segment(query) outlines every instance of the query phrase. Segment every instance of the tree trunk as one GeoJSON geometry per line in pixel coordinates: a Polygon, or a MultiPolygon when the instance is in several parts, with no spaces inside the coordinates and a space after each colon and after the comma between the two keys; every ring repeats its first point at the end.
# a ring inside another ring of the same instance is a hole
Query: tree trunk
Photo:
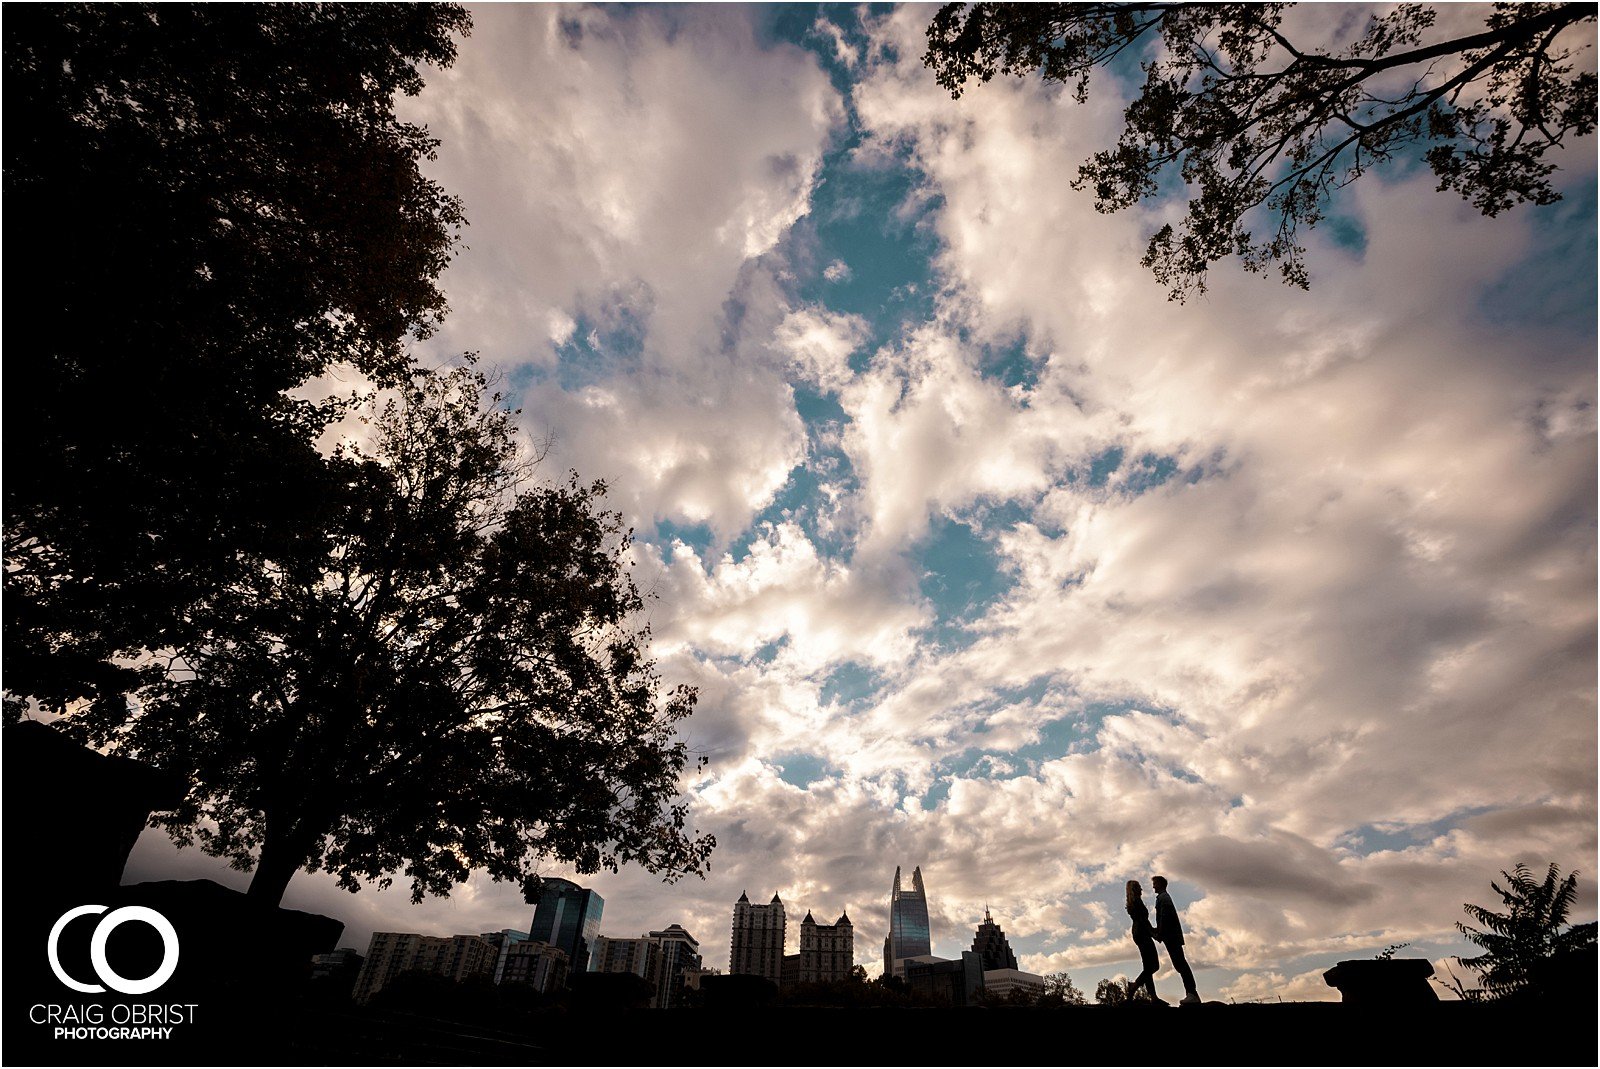
{"type": "Polygon", "coordinates": [[[305,859],[305,851],[297,847],[294,835],[273,831],[270,822],[255,871],[247,892],[248,896],[266,905],[275,906],[280,902],[288,883],[305,859]]]}

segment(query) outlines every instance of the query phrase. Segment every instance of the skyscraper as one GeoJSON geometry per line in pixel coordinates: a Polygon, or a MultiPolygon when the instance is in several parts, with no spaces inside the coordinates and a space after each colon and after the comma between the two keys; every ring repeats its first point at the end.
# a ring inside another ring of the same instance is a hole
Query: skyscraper
{"type": "Polygon", "coordinates": [[[566,951],[572,973],[584,972],[589,969],[590,950],[598,936],[604,904],[602,896],[559,877],[542,880],[541,890],[529,934],[530,940],[541,941],[566,951]]]}
{"type": "Polygon", "coordinates": [[[1016,970],[1018,966],[1017,960],[1010,947],[1003,931],[992,919],[989,910],[986,905],[984,919],[977,929],[971,950],[980,956],[984,971],[1006,969],[1016,970]]]}
{"type": "Polygon", "coordinates": [[[729,973],[763,976],[776,984],[781,984],[786,930],[785,908],[776,893],[767,906],[752,905],[743,891],[734,908],[729,973]]]}
{"type": "Polygon", "coordinates": [[[901,870],[897,865],[890,904],[890,932],[885,942],[884,965],[886,975],[904,976],[904,960],[911,958],[931,957],[931,936],[926,895],[919,867],[913,869],[912,888],[908,891],[902,888],[901,870]]]}

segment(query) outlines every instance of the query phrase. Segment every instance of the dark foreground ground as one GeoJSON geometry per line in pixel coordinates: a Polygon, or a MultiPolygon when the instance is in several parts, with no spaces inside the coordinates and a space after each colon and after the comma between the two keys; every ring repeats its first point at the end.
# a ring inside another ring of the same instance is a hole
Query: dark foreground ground
{"type": "Polygon", "coordinates": [[[216,1010],[165,1040],[51,1040],[48,1028],[8,1028],[4,1037],[5,1064],[176,1065],[1031,1065],[1181,1066],[1186,1065],[1596,1065],[1596,1007],[1501,1007],[1448,1002],[1405,1011],[1365,1010],[1336,1003],[1220,1004],[1178,1008],[1088,1006],[1047,1009],[819,1009],[571,1011],[540,1016],[509,1030],[422,1016],[302,1003],[216,1010]]]}

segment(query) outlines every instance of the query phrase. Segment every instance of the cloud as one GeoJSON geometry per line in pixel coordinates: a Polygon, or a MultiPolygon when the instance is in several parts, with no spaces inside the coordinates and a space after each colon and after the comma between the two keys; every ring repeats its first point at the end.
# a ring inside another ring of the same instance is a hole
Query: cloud
{"type": "Polygon", "coordinates": [[[683,643],[709,655],[750,657],[769,644],[783,641],[782,664],[811,672],[852,661],[875,666],[901,663],[912,653],[910,630],[922,621],[922,614],[879,576],[858,572],[838,562],[824,559],[798,525],[786,522],[765,527],[738,560],[726,554],[715,564],[702,561],[694,550],[678,544],[669,563],[657,563],[655,587],[665,605],[676,611],[658,628],[658,649],[670,652],[683,643]]]}
{"type": "Polygon", "coordinates": [[[875,353],[870,369],[845,388],[840,400],[849,416],[842,444],[861,480],[866,527],[858,552],[868,555],[902,552],[924,535],[931,516],[984,501],[1031,500],[1048,487],[1051,460],[1063,449],[1054,432],[1063,427],[1070,436],[1077,420],[1050,427],[1042,416],[1023,406],[1005,387],[980,375],[972,351],[953,336],[949,324],[935,322],[917,327],[897,345],[875,353]]]}
{"type": "Polygon", "coordinates": [[[1231,1002],[1293,1002],[1340,1001],[1340,993],[1327,984],[1323,977],[1323,970],[1313,970],[1289,977],[1279,972],[1245,973],[1218,991],[1218,998],[1231,1002]]]}
{"type": "Polygon", "coordinates": [[[775,347],[786,356],[797,377],[826,392],[837,392],[849,384],[855,376],[848,359],[869,337],[869,330],[862,317],[833,313],[823,308],[807,307],[790,312],[779,325],[773,339],[775,347]]]}
{"type": "Polygon", "coordinates": [[[854,69],[860,61],[861,49],[850,42],[842,29],[825,17],[819,17],[813,25],[811,32],[832,43],[835,59],[848,69],[854,69]]]}
{"type": "Polygon", "coordinates": [[[1280,832],[1250,842],[1219,835],[1190,840],[1166,853],[1160,864],[1185,874],[1185,879],[1206,886],[1211,894],[1225,894],[1232,891],[1308,905],[1348,907],[1373,898],[1377,890],[1371,885],[1352,881],[1327,852],[1302,839],[1280,832]]]}
{"type": "Polygon", "coordinates": [[[475,12],[475,28],[452,70],[431,74],[427,92],[405,104],[409,118],[426,123],[442,144],[432,172],[467,204],[469,248],[445,276],[454,311],[442,347],[479,349],[493,363],[551,362],[550,324],[578,312],[604,322],[608,306],[637,292],[648,295],[652,347],[671,357],[703,343],[743,264],[769,250],[806,210],[827,134],[839,117],[839,100],[812,56],[790,45],[757,43],[748,19],[690,11],[626,11],[595,8],[489,8],[475,12]]]}
{"type": "Polygon", "coordinates": [[[611,480],[630,517],[708,524],[725,535],[738,530],[772,497],[801,456],[799,422],[779,373],[744,363],[728,345],[730,306],[757,320],[770,309],[781,317],[783,294],[751,270],[805,212],[831,132],[842,116],[840,100],[812,55],[792,45],[757,41],[749,19],[688,9],[489,8],[476,12],[476,28],[452,70],[431,75],[428,91],[405,107],[442,142],[432,174],[464,200],[470,221],[467,246],[443,280],[454,312],[430,349],[442,354],[469,348],[510,374],[530,432],[555,439],[552,463],[611,480]],[[587,339],[587,353],[563,353],[577,338],[587,339]]]}
{"type": "MultiPolygon", "coordinates": [[[[1103,216],[1063,181],[1119,128],[1123,103],[1105,79],[1085,106],[1034,80],[998,80],[951,100],[921,65],[926,9],[818,21],[811,38],[848,71],[849,112],[814,54],[758,38],[739,12],[487,8],[454,71],[435,77],[415,108],[442,140],[438,176],[467,199],[471,246],[446,277],[455,310],[437,352],[478,347],[518,394],[530,433],[556,435],[554,464],[602,478],[642,538],[633,554],[664,679],[700,688],[684,739],[712,763],[684,779],[695,823],[720,841],[708,877],[671,886],[638,871],[582,877],[607,896],[607,935],[685,923],[722,968],[731,906],[741,892],[856,921],[858,962],[876,959],[894,865],[921,865],[931,894],[936,953],[958,954],[988,903],[1029,970],[1071,970],[1081,986],[1135,965],[1120,889],[1158,867],[1172,878],[1207,997],[1328,999],[1322,969],[1403,941],[1436,960],[1463,948],[1450,927],[1502,867],[1592,857],[1595,831],[1595,380],[1591,296],[1593,160],[1569,152],[1570,205],[1487,220],[1407,170],[1374,171],[1342,194],[1337,207],[1367,238],[1359,252],[1310,234],[1310,293],[1220,267],[1205,299],[1175,306],[1137,261],[1159,208],[1103,216]],[[800,221],[828,183],[872,260],[800,221]],[[893,256],[930,255],[912,271],[864,238],[875,224],[914,236],[893,256]],[[981,581],[985,592],[954,610],[937,593],[981,581]],[[953,528],[965,533],[956,563],[937,557],[953,528]]],[[[524,910],[514,889],[476,884],[415,912],[390,894],[340,898],[302,877],[291,893],[361,925],[462,932],[514,925],[524,910]]],[[[1331,32],[1346,12],[1295,8],[1306,33],[1331,32]]],[[[1577,919],[1595,915],[1594,882],[1584,877],[1577,919]]]]}
{"type": "MultiPolygon", "coordinates": [[[[917,680],[886,696],[868,718],[895,725],[900,753],[970,746],[984,714],[959,712],[966,695],[1044,683],[1087,701],[1145,702],[1172,715],[1116,717],[1097,736],[1100,763],[1116,752],[1206,786],[1210,800],[1123,844],[1127,855],[1166,856],[1208,888],[1199,916],[1218,919],[1217,948],[1242,959],[1339,949],[1353,933],[1426,922],[1381,885],[1405,880],[1440,892],[1429,913],[1437,933],[1457,908],[1446,888],[1493,854],[1466,826],[1424,862],[1350,858],[1335,844],[1354,828],[1392,818],[1416,826],[1484,807],[1571,856],[1584,856],[1592,820],[1563,834],[1559,813],[1593,810],[1593,371],[1589,338],[1552,324],[1487,317],[1483,294],[1537,251],[1530,217],[1485,220],[1420,180],[1369,177],[1344,199],[1370,238],[1361,259],[1324,242],[1312,248],[1320,273],[1309,296],[1223,269],[1207,302],[1171,306],[1137,264],[1140,218],[1099,216],[1059,184],[1116,121],[1111,102],[1076,107],[1025,82],[993,83],[952,104],[912,61],[921,18],[901,11],[878,23],[874,65],[853,98],[880,157],[908,154],[936,197],[923,222],[940,236],[941,318],[885,352],[845,391],[846,443],[869,521],[857,553],[904,550],[937,514],[969,515],[988,501],[1020,503],[1032,516],[991,538],[1015,584],[980,621],[972,647],[918,661],[917,680]],[[979,370],[978,348],[1011,345],[1020,333],[1033,376],[1007,388],[979,370]],[[1226,909],[1230,890],[1272,904],[1277,922],[1226,909]],[[1552,437],[1540,414],[1553,404],[1575,422],[1552,437]],[[906,696],[945,695],[929,716],[906,696]],[[1100,482],[1090,470],[1109,455],[1114,469],[1100,482]]],[[[983,822],[1031,826],[1029,807],[994,796],[983,822]]],[[[947,807],[961,813],[966,796],[1021,780],[952,783],[947,807]]],[[[1081,808],[1068,798],[1059,811],[1070,822],[1081,808]]]]}

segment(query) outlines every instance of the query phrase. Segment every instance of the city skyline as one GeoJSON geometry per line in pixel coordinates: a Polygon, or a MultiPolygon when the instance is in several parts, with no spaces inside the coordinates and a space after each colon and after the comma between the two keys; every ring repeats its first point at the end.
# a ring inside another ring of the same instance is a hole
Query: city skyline
{"type": "MultiPolygon", "coordinates": [[[[700,689],[680,737],[709,763],[683,779],[692,825],[719,838],[706,880],[547,869],[605,898],[603,935],[629,938],[681,922],[713,965],[728,960],[727,908],[743,889],[855,923],[858,963],[877,976],[895,859],[923,870],[935,956],[958,958],[988,904],[1025,971],[1069,971],[1080,986],[1138,969],[1122,905],[1125,880],[1169,876],[1206,997],[1338,998],[1319,972],[1402,941],[1433,961],[1468,949],[1451,927],[1514,861],[1583,870],[1575,921],[1594,919],[1594,161],[1591,141],[1552,155],[1564,201],[1486,219],[1420,168],[1397,161],[1342,192],[1308,243],[1309,292],[1219,265],[1206,297],[1177,305],[1139,263],[1145,237],[1176,205],[1105,216],[1068,184],[1085,156],[1113,140],[1130,86],[1106,74],[1084,106],[1036,79],[998,79],[953,101],[921,63],[930,9],[501,7],[480,8],[455,65],[398,106],[441,141],[428,173],[465,202],[467,247],[442,277],[452,313],[416,353],[431,367],[470,349],[498,380],[529,443],[550,443],[540,477],[602,478],[637,539],[633,559],[663,683],[700,689]]],[[[373,931],[490,932],[528,923],[520,887],[481,878],[414,906],[405,886],[347,894],[324,875],[297,874],[283,904],[340,918],[358,951],[373,931]]],[[[126,879],[247,878],[147,830],[126,879]]],[[[1286,15],[1306,40],[1345,33],[1356,9],[1325,4],[1286,15]]],[[[1485,8],[1442,8],[1441,29],[1481,26],[1485,8]]]]}

